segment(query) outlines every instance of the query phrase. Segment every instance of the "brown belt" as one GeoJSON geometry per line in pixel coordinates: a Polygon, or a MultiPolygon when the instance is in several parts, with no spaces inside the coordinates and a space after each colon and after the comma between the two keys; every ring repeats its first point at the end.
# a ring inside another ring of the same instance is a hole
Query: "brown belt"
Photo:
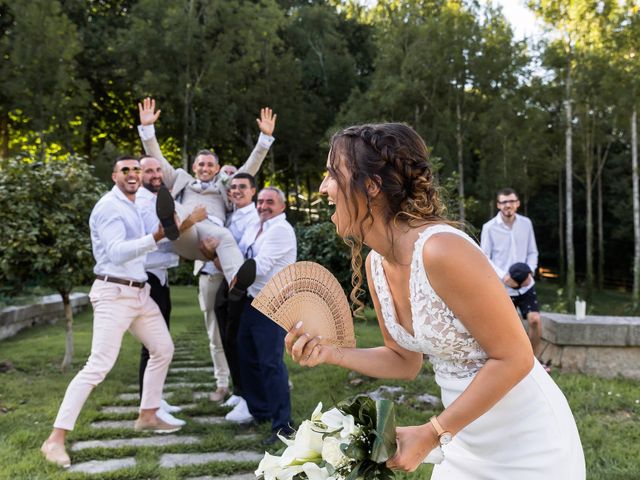
{"type": "Polygon", "coordinates": [[[143,288],[147,282],[140,282],[132,281],[115,277],[99,275],[95,275],[97,279],[102,281],[114,283],[128,286],[132,287],[143,288]]]}

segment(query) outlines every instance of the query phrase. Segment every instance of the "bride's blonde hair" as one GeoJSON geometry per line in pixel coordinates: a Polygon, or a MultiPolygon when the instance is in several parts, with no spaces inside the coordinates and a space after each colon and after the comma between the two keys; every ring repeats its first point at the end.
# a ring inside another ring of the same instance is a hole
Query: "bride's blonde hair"
{"type": "Polygon", "coordinates": [[[429,164],[429,152],[423,139],[408,125],[397,123],[355,125],[336,133],[330,141],[329,168],[343,197],[349,201],[349,219],[352,224],[344,239],[351,249],[352,287],[350,298],[355,308],[354,314],[361,314],[364,306],[359,297],[363,294],[362,251],[365,226],[372,224],[374,219],[370,208],[372,200],[367,193],[367,180],[376,183],[381,193],[373,200],[387,223],[406,223],[410,228],[433,223],[451,223],[445,218],[446,210],[429,164]],[[366,199],[366,212],[361,212],[358,201],[358,194],[366,199]],[[339,165],[342,160],[350,176],[349,180],[340,173],[339,165]]]}

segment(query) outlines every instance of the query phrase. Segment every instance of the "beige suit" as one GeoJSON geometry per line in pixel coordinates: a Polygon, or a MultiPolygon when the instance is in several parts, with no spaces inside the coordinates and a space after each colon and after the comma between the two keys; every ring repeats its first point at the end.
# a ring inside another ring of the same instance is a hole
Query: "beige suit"
{"type": "MultiPolygon", "coordinates": [[[[208,215],[219,219],[224,225],[227,210],[229,206],[227,196],[227,187],[221,175],[217,175],[212,183],[207,189],[203,190],[199,182],[191,175],[183,169],[175,169],[163,156],[156,138],[152,137],[146,140],[142,140],[145,152],[154,157],[160,162],[163,172],[165,185],[170,189],[177,203],[176,212],[179,218],[184,219],[195,206],[201,204],[205,206],[208,215]]],[[[193,260],[206,260],[198,248],[200,240],[209,237],[216,237],[220,242],[217,251],[227,283],[231,281],[245,260],[229,230],[207,219],[182,234],[178,240],[174,242],[175,251],[182,257],[193,260]]],[[[269,148],[262,145],[258,142],[247,160],[238,171],[255,175],[258,171],[268,152],[269,148]]]]}

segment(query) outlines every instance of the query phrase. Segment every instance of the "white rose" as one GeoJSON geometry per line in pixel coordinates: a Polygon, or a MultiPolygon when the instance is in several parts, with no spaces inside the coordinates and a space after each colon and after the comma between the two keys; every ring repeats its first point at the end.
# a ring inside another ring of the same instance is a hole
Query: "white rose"
{"type": "Polygon", "coordinates": [[[331,464],[334,468],[338,469],[350,461],[350,457],[345,456],[341,449],[341,445],[347,442],[342,442],[339,438],[333,437],[325,437],[322,449],[322,459],[331,464]]]}

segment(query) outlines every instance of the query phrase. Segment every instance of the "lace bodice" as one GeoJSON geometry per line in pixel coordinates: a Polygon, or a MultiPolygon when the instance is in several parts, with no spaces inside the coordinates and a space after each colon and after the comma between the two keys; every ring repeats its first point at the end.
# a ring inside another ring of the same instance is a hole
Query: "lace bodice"
{"type": "Polygon", "coordinates": [[[430,236],[436,233],[447,232],[459,235],[476,245],[468,235],[448,225],[433,225],[425,229],[420,235],[414,246],[411,264],[410,279],[410,297],[412,317],[413,336],[397,322],[395,309],[382,264],[382,257],[374,250],[371,255],[371,270],[385,325],[390,334],[399,345],[409,350],[427,354],[437,374],[445,377],[466,378],[474,375],[484,364],[487,358],[486,354],[464,326],[432,288],[427,277],[423,262],[423,246],[430,236]]]}

